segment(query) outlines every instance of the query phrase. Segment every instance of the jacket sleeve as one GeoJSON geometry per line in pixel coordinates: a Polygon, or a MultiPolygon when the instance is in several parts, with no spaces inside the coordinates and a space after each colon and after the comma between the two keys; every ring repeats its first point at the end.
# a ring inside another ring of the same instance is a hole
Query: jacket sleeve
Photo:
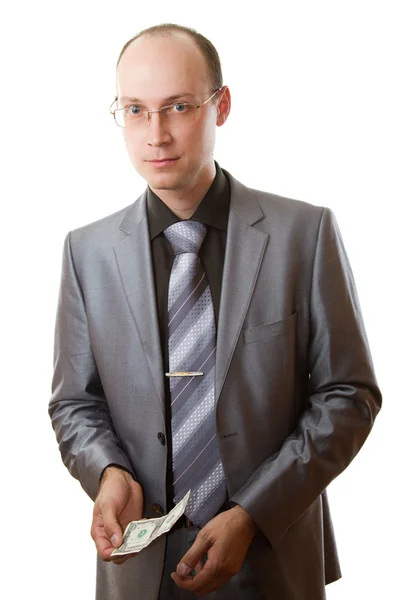
{"type": "Polygon", "coordinates": [[[106,399],[90,344],[88,325],[83,295],[74,266],[71,244],[71,231],[64,240],[61,281],[60,283],[54,341],[54,370],[52,382],[52,393],[49,405],[49,413],[59,446],[62,459],[72,476],[78,479],[86,493],[94,500],[98,491],[100,478],[105,468],[111,464],[120,466],[135,476],[129,460],[122,448],[113,428],[106,399]]]}
{"type": "Polygon", "coordinates": [[[299,418],[297,426],[278,451],[261,463],[241,489],[231,499],[241,505],[252,517],[273,547],[277,546],[291,527],[332,481],[349,465],[364,443],[373,425],[374,420],[381,407],[382,398],[377,383],[352,272],[335,216],[329,208],[324,208],[319,226],[313,266],[310,301],[310,337],[308,349],[309,389],[307,408],[299,418]]]}

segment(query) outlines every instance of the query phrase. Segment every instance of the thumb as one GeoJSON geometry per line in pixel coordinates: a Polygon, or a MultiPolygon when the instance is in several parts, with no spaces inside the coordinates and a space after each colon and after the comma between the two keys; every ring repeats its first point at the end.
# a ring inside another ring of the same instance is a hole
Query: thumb
{"type": "Polygon", "coordinates": [[[176,570],[178,574],[183,577],[187,576],[195,569],[199,562],[201,563],[202,558],[209,548],[213,543],[210,539],[210,537],[204,537],[198,535],[194,543],[190,549],[183,557],[179,563],[176,570]]]}
{"type": "Polygon", "coordinates": [[[120,546],[122,543],[122,531],[113,508],[110,506],[103,509],[103,515],[104,529],[107,536],[110,540],[114,548],[120,546]]]}

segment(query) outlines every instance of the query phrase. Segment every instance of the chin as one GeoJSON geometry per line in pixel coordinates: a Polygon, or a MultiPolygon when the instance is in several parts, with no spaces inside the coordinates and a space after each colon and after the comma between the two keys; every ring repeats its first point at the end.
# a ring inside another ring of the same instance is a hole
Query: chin
{"type": "Polygon", "coordinates": [[[149,186],[153,189],[156,190],[173,190],[178,189],[181,187],[179,185],[173,184],[174,183],[169,184],[166,182],[158,181],[148,181],[149,186]]]}
{"type": "Polygon", "coordinates": [[[147,171],[146,176],[147,174],[148,181],[151,181],[156,186],[162,186],[164,183],[168,188],[169,186],[173,187],[177,182],[182,181],[182,173],[164,171],[154,172],[153,168],[150,166],[151,172],[147,171]]]}

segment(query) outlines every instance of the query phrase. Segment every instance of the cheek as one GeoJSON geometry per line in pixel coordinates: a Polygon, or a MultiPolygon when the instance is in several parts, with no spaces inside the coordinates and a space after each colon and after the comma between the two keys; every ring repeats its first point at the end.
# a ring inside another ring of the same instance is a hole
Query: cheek
{"type": "Polygon", "coordinates": [[[126,147],[130,154],[131,153],[135,153],[135,146],[132,139],[126,131],[124,128],[123,134],[124,140],[126,147]]]}
{"type": "Polygon", "coordinates": [[[132,138],[131,136],[127,134],[124,129],[123,135],[126,148],[129,156],[132,162],[136,165],[138,161],[139,154],[139,150],[138,141],[133,139],[132,138]]]}
{"type": "Polygon", "coordinates": [[[214,124],[207,124],[209,125],[202,130],[200,139],[198,141],[198,145],[199,151],[203,156],[208,157],[213,152],[215,144],[216,133],[214,124]]]}
{"type": "Polygon", "coordinates": [[[192,152],[196,152],[198,154],[208,153],[210,149],[214,147],[215,141],[215,124],[202,122],[198,124],[199,126],[193,128],[185,133],[185,140],[184,142],[186,147],[191,148],[192,152]]]}

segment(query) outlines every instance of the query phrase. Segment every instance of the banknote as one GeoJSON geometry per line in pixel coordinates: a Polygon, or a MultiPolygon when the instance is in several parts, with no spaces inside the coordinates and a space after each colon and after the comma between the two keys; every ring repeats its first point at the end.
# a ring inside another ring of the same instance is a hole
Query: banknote
{"type": "Polygon", "coordinates": [[[121,555],[139,552],[159,537],[170,530],[171,528],[183,514],[190,496],[190,489],[179,503],[166,515],[158,518],[144,519],[130,522],[125,529],[123,536],[123,540],[121,545],[113,550],[111,556],[121,555]]]}

